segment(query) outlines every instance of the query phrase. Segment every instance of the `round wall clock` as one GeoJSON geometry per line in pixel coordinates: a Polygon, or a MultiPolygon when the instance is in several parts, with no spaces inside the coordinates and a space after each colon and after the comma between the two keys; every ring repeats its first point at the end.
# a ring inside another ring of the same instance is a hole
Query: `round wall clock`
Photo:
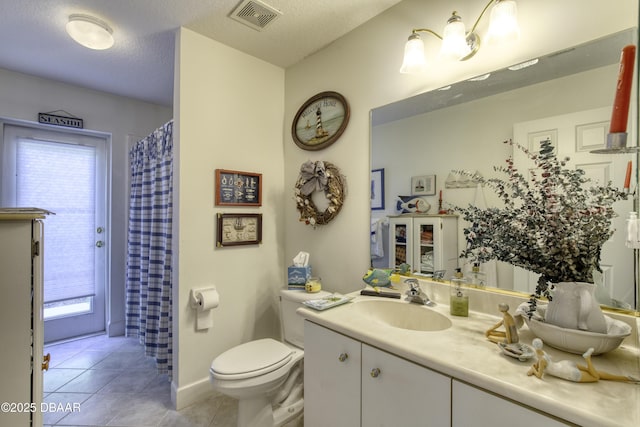
{"type": "Polygon", "coordinates": [[[336,141],[341,135],[345,129],[348,123],[350,114],[349,106],[345,98],[337,92],[328,91],[317,94],[306,101],[298,111],[292,123],[292,136],[296,145],[305,150],[319,150],[327,147],[336,141]]]}

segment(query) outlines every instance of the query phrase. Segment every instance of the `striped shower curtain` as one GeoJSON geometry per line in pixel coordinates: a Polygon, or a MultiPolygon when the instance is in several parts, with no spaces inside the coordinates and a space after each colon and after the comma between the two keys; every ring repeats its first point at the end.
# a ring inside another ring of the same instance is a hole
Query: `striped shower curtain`
{"type": "Polygon", "coordinates": [[[154,358],[159,372],[172,377],[172,201],[173,155],[173,120],[138,142],[130,151],[130,196],[128,237],[126,292],[126,335],[139,338],[140,343],[144,345],[146,355],[154,358]]]}

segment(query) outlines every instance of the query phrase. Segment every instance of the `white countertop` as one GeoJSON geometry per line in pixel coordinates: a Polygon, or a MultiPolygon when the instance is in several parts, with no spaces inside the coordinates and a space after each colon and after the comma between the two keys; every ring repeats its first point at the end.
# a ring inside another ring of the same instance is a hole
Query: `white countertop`
{"type": "MultiPolygon", "coordinates": [[[[357,301],[367,299],[384,300],[391,304],[409,304],[402,300],[357,295],[353,302],[324,311],[301,308],[297,313],[308,320],[421,365],[516,401],[535,409],[583,426],[640,426],[640,385],[600,380],[596,383],[575,383],[547,375],[540,379],[534,376],[527,376],[527,371],[535,360],[525,362],[503,355],[497,345],[487,340],[483,333],[502,318],[471,310],[468,317],[449,316],[449,306],[440,303],[433,307],[423,307],[444,314],[452,320],[452,327],[443,331],[430,332],[414,331],[396,328],[354,314],[353,307],[357,301]]],[[[611,352],[593,357],[593,362],[596,369],[614,374],[640,376],[640,352],[638,342],[637,319],[629,316],[629,321],[636,324],[631,337],[627,338],[619,348],[611,352]]],[[[545,344],[544,349],[555,361],[567,359],[582,363],[582,356],[562,352],[545,344]]],[[[492,307],[497,307],[498,302],[510,302],[512,315],[516,305],[512,297],[492,293],[492,307]]],[[[525,325],[519,330],[520,342],[530,345],[534,337],[525,325]]],[[[430,295],[440,293],[439,284],[421,281],[423,289],[430,295]]],[[[470,295],[472,309],[474,295],[470,295]]]]}

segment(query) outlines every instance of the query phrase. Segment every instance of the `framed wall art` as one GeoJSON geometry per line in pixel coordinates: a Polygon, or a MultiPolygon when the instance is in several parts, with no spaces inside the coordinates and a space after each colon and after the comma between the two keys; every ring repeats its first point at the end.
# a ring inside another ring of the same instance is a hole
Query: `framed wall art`
{"type": "Polygon", "coordinates": [[[372,170],[371,181],[371,210],[383,210],[385,207],[384,180],[384,168],[372,170]]]}
{"type": "Polygon", "coordinates": [[[423,175],[421,176],[415,176],[411,178],[411,195],[436,195],[436,175],[423,175]]]}
{"type": "Polygon", "coordinates": [[[221,169],[215,169],[215,205],[220,206],[261,206],[262,188],[262,174],[221,169]]]}
{"type": "Polygon", "coordinates": [[[292,136],[295,143],[301,148],[307,150],[319,150],[327,147],[334,143],[342,134],[346,128],[350,115],[350,110],[347,100],[340,94],[336,92],[328,91],[317,94],[312,97],[303,104],[298,111],[292,123],[292,136]]]}
{"type": "Polygon", "coordinates": [[[262,240],[262,214],[243,213],[241,214],[233,214],[217,213],[217,239],[216,246],[220,247],[244,245],[260,244],[262,240]]]}

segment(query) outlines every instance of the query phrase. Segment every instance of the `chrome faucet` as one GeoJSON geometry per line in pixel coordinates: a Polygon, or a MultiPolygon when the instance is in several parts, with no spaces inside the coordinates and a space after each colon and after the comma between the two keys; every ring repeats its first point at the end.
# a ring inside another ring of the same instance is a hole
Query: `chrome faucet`
{"type": "Polygon", "coordinates": [[[436,305],[421,288],[417,279],[411,278],[404,281],[410,288],[406,293],[407,297],[406,300],[412,303],[415,303],[423,305],[431,306],[436,305]]]}

